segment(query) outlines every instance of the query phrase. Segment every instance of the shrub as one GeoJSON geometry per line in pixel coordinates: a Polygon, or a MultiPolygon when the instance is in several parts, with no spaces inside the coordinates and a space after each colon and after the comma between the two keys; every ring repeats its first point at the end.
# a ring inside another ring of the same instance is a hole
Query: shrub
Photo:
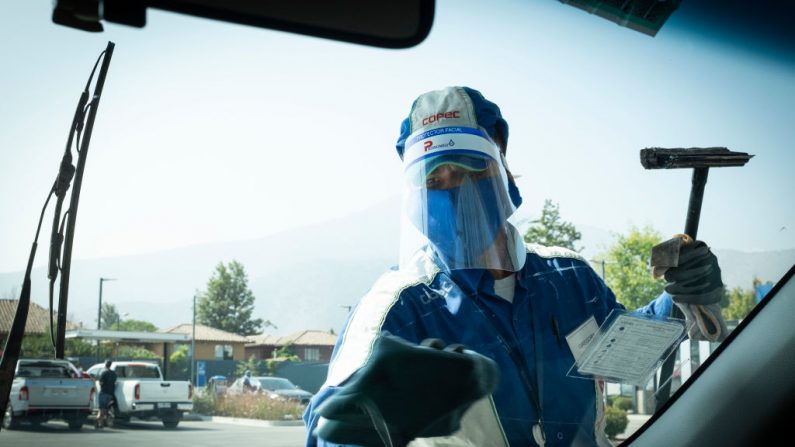
{"type": "Polygon", "coordinates": [[[221,396],[215,399],[210,395],[198,397],[194,397],[194,411],[201,414],[219,416],[266,420],[300,419],[304,409],[303,405],[297,403],[273,399],[262,395],[251,394],[231,396],[221,396]]]}
{"type": "Polygon", "coordinates": [[[624,396],[616,396],[613,400],[612,405],[614,407],[626,411],[632,410],[633,406],[632,399],[628,397],[624,396]]]}
{"type": "Polygon", "coordinates": [[[193,412],[196,413],[210,416],[215,414],[215,397],[210,393],[205,393],[201,395],[195,393],[193,399],[193,412]]]}
{"type": "Polygon", "coordinates": [[[612,439],[625,431],[629,421],[627,413],[623,410],[609,405],[606,409],[606,422],[605,431],[608,437],[612,439]]]}
{"type": "Polygon", "coordinates": [[[169,357],[169,377],[181,377],[188,378],[188,368],[189,364],[188,347],[187,345],[180,345],[169,357]]]}
{"type": "Polygon", "coordinates": [[[161,357],[152,351],[138,346],[120,346],[118,349],[118,357],[122,358],[145,359],[157,359],[161,357]]]}

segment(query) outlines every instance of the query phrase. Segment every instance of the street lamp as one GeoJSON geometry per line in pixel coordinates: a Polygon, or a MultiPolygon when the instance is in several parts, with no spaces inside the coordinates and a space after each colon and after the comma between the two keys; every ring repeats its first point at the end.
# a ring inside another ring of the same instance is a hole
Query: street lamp
{"type": "MultiPolygon", "coordinates": [[[[98,311],[97,328],[98,332],[101,328],[101,309],[102,303],[103,283],[106,281],[115,281],[117,278],[108,278],[100,277],[99,282],[99,298],[98,311]]],[[[100,362],[100,341],[98,337],[97,342],[97,361],[100,362]]]]}
{"type": "Polygon", "coordinates": [[[590,259],[590,261],[596,263],[600,263],[601,265],[601,276],[604,282],[605,280],[606,282],[606,274],[605,263],[606,263],[605,259],[590,259]]]}
{"type": "Polygon", "coordinates": [[[194,292],[193,299],[193,310],[192,331],[191,340],[190,379],[194,386],[197,386],[196,368],[195,343],[196,319],[196,295],[194,292]]]}
{"type": "Polygon", "coordinates": [[[607,260],[604,258],[600,258],[602,259],[589,259],[589,262],[593,264],[600,264],[601,266],[601,275],[602,279],[606,282],[606,269],[605,265],[608,264],[616,264],[616,261],[612,260],[607,260]]]}

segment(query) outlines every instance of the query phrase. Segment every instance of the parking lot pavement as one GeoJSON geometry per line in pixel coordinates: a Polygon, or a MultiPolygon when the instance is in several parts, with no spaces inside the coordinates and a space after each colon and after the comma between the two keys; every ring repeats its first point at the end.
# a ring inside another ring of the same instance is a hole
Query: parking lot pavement
{"type": "Polygon", "coordinates": [[[651,415],[628,414],[628,418],[629,422],[624,432],[616,437],[616,441],[622,441],[628,438],[644,424],[645,424],[648,419],[651,418],[651,415]]]}
{"type": "Polygon", "coordinates": [[[136,421],[118,428],[94,429],[92,425],[86,424],[81,431],[70,431],[65,423],[54,421],[36,426],[25,426],[17,430],[4,430],[0,432],[0,446],[35,447],[50,445],[61,447],[139,447],[143,445],[150,447],[227,447],[235,445],[242,446],[273,447],[298,447],[304,445],[306,430],[303,425],[281,426],[254,426],[232,423],[221,423],[206,421],[182,421],[176,429],[167,429],[159,422],[142,422],[136,421]]]}

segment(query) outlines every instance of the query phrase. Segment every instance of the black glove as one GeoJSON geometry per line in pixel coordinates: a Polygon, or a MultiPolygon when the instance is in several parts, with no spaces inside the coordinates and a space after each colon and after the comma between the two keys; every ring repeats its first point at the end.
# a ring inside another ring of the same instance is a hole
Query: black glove
{"type": "Polygon", "coordinates": [[[460,345],[451,345],[445,348],[442,341],[434,339],[424,341],[422,346],[413,345],[398,337],[385,335],[376,339],[370,359],[338,392],[318,407],[317,413],[326,419],[317,428],[316,435],[329,442],[367,446],[404,446],[416,437],[448,436],[460,428],[461,417],[474,402],[489,394],[496,388],[499,372],[495,362],[460,345]]]}
{"type": "Polygon", "coordinates": [[[723,295],[723,284],[721,278],[721,271],[716,257],[702,240],[681,244],[678,266],[667,269],[664,274],[665,279],[668,283],[665,287],[665,291],[669,293],[676,304],[693,304],[708,305],[718,303],[723,295]]]}
{"type": "Polygon", "coordinates": [[[703,241],[695,241],[684,235],[681,238],[678,266],[664,270],[664,277],[668,283],[665,288],[684,315],[688,323],[688,336],[694,340],[721,341],[729,334],[718,304],[722,297],[724,292],[720,268],[716,257],[703,241]]]}

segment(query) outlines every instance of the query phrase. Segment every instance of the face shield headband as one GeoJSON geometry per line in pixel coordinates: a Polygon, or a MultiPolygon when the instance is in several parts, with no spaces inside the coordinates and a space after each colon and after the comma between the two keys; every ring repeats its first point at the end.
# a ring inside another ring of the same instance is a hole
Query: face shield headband
{"type": "Polygon", "coordinates": [[[401,242],[401,268],[408,267],[418,252],[430,249],[449,270],[481,268],[517,271],[524,262],[524,250],[521,238],[507,219],[516,210],[510,196],[508,176],[498,147],[482,129],[463,127],[446,127],[413,134],[408,138],[404,155],[404,185],[401,242]]]}

